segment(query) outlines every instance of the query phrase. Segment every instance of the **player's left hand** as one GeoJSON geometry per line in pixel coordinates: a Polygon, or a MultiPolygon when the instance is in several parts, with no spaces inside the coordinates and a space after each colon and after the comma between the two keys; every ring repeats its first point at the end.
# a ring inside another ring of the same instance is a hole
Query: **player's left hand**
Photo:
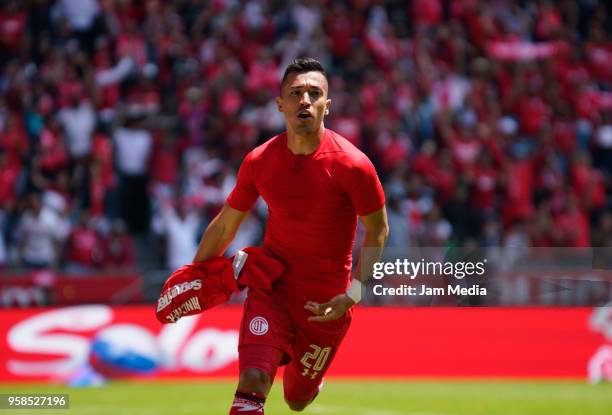
{"type": "Polygon", "coordinates": [[[344,293],[336,296],[326,303],[320,304],[313,301],[307,301],[304,308],[316,315],[308,318],[308,321],[319,322],[325,322],[335,320],[341,317],[351,307],[356,303],[344,293]]]}

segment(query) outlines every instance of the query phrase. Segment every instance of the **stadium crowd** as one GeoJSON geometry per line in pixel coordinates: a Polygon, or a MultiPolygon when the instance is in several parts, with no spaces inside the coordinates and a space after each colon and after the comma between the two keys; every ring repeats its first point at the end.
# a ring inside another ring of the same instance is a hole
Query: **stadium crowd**
{"type": "MultiPolygon", "coordinates": [[[[274,102],[283,68],[296,56],[316,56],[328,70],[332,106],[326,124],[364,150],[373,159],[386,189],[390,226],[389,246],[439,246],[474,243],[483,246],[612,246],[612,66],[611,17],[604,2],[529,0],[298,1],[170,0],[5,0],[0,8],[0,268],[60,266],[80,273],[105,267],[135,266],[134,237],[165,240],[159,266],[173,268],[191,261],[201,230],[223,204],[243,156],[256,145],[283,130],[284,122],[274,102]]],[[[242,227],[232,249],[260,242],[266,212],[261,205],[242,227]]]]}

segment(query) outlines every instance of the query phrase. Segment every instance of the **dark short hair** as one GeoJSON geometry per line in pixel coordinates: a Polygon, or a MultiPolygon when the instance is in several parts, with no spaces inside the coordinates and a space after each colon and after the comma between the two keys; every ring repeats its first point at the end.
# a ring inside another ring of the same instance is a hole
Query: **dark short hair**
{"type": "Polygon", "coordinates": [[[281,89],[290,74],[293,73],[299,74],[313,71],[322,73],[327,79],[327,75],[323,67],[319,61],[313,58],[306,57],[304,58],[299,58],[295,59],[289,64],[285,70],[281,83],[281,89]]]}

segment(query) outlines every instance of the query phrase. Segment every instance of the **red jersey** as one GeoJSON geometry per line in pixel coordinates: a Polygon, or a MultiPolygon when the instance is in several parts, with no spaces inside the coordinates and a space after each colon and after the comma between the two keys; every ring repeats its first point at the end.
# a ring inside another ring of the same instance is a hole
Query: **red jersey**
{"type": "Polygon", "coordinates": [[[83,266],[94,266],[97,264],[99,257],[100,241],[95,231],[86,227],[78,226],[72,232],[70,236],[69,246],[67,256],[69,260],[83,266]]]}
{"type": "Polygon", "coordinates": [[[241,211],[250,210],[260,194],[268,206],[269,216],[263,245],[287,265],[288,271],[282,280],[294,289],[311,293],[322,300],[345,291],[352,264],[351,253],[356,231],[357,217],[370,214],[382,208],[385,202],[383,189],[371,161],[358,149],[347,140],[333,131],[326,129],[317,150],[308,155],[295,155],[288,149],[286,133],[276,136],[253,150],[244,159],[239,171],[236,186],[227,199],[228,206],[241,211]]]}

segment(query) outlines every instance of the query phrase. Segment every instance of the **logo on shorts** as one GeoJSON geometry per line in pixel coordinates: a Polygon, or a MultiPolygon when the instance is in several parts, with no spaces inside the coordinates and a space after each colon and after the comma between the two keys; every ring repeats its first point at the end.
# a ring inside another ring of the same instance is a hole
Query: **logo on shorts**
{"type": "Polygon", "coordinates": [[[261,335],[263,335],[268,332],[269,326],[268,322],[264,317],[258,316],[252,319],[249,325],[249,328],[252,334],[260,336],[261,335]]]}

